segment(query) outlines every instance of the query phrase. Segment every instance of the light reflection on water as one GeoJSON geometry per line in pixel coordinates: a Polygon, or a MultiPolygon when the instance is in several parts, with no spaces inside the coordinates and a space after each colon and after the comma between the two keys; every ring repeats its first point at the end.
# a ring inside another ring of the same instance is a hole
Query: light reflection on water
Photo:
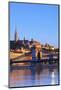
{"type": "Polygon", "coordinates": [[[51,85],[58,84],[58,71],[57,67],[52,67],[54,68],[48,67],[44,67],[46,68],[41,67],[41,64],[40,67],[38,63],[37,65],[31,66],[25,67],[27,66],[21,67],[23,66],[19,67],[18,66],[12,67],[12,68],[10,72],[10,87],[16,87],[29,86],[42,85],[51,85]]]}

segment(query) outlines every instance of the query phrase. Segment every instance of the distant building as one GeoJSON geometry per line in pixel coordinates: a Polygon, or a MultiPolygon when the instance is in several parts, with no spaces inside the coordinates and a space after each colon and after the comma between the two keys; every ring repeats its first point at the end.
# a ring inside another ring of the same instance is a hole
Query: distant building
{"type": "MultiPolygon", "coordinates": [[[[23,48],[24,49],[32,50],[31,49],[31,47],[35,46],[36,52],[36,56],[39,49],[40,51],[41,53],[43,49],[51,49],[54,50],[54,47],[49,45],[49,44],[46,43],[45,45],[40,44],[40,42],[36,41],[32,38],[30,41],[25,39],[25,36],[23,40],[19,40],[18,33],[15,29],[14,40],[12,41],[11,39],[10,44],[10,48],[11,50],[15,50],[19,49],[19,50],[23,48]]],[[[43,50],[45,51],[47,50],[43,50]]]]}

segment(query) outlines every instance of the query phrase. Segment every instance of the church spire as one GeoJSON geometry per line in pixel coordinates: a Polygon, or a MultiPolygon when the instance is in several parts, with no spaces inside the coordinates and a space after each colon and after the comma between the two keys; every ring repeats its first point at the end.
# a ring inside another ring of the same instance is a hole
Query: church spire
{"type": "Polygon", "coordinates": [[[15,27],[15,42],[19,41],[18,40],[18,33],[15,27]]]}

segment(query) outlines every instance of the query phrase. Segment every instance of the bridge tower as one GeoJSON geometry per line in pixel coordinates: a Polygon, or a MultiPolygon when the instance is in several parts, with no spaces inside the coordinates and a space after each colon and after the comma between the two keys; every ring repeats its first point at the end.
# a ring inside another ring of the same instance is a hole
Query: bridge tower
{"type": "Polygon", "coordinates": [[[35,61],[36,61],[36,52],[34,44],[31,48],[32,54],[32,60],[35,61]]]}

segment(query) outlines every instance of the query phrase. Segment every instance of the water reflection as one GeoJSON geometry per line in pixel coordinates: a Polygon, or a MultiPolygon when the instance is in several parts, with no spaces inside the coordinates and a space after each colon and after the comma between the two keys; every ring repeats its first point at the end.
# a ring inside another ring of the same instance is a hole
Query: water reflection
{"type": "Polygon", "coordinates": [[[59,79],[58,74],[58,69],[57,68],[51,69],[53,68],[49,68],[49,73],[51,80],[51,85],[53,85],[59,83],[58,77],[59,79]]]}
{"type": "Polygon", "coordinates": [[[11,67],[10,74],[10,87],[16,87],[25,86],[29,86],[42,85],[49,85],[58,84],[58,72],[57,67],[52,67],[54,68],[48,67],[42,67],[41,64],[36,64],[35,66],[35,64],[31,66],[15,66],[11,67]]]}

